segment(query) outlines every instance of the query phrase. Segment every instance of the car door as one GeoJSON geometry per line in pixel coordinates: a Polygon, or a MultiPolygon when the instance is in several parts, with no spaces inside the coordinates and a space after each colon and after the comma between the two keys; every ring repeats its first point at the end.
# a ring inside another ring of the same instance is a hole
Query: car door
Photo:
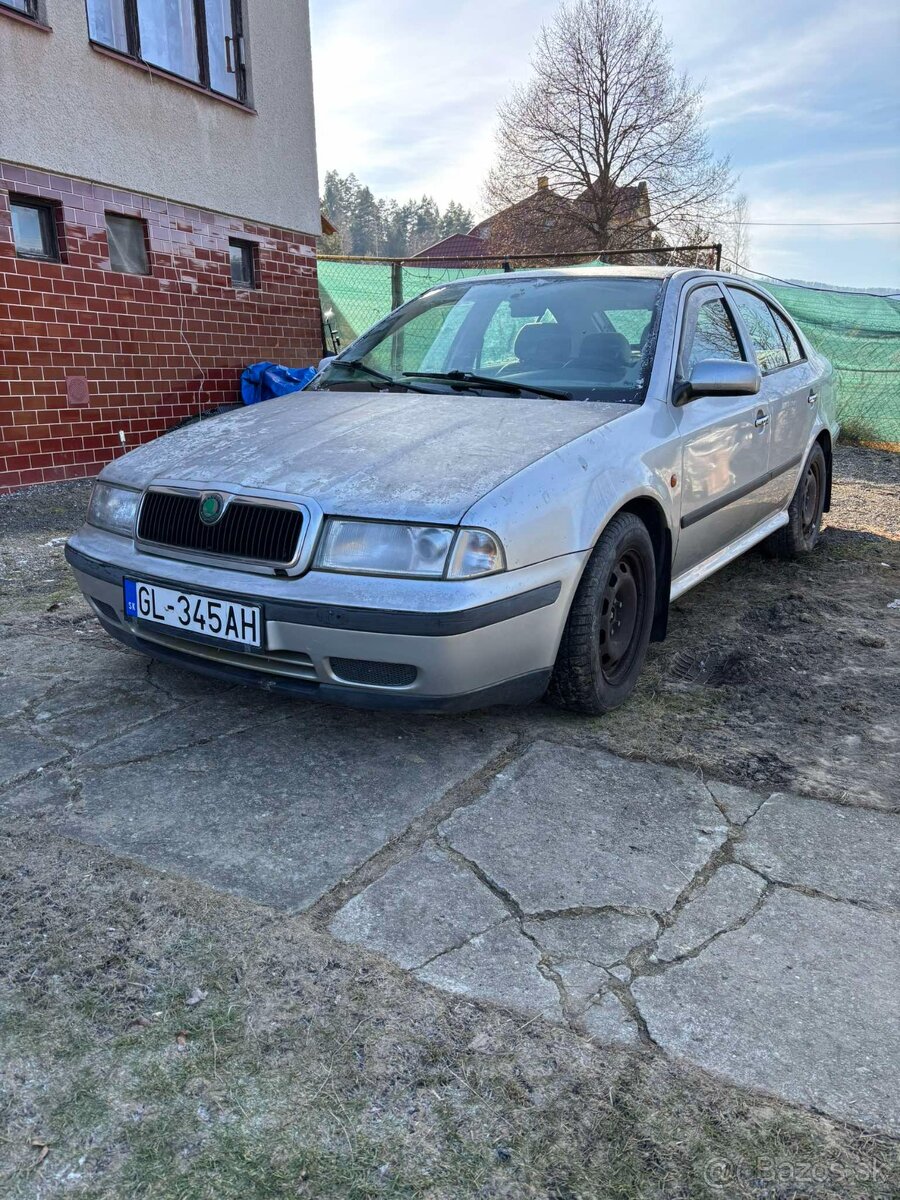
{"type": "MultiPolygon", "coordinates": [[[[671,409],[680,435],[682,468],[680,525],[672,575],[682,575],[760,523],[771,512],[769,501],[760,493],[768,472],[770,430],[768,404],[762,396],[699,396],[671,409]]],[[[719,285],[711,283],[695,287],[685,298],[675,377],[687,380],[695,363],[709,359],[749,360],[749,353],[739,338],[732,312],[719,285]]]]}
{"type": "Polygon", "coordinates": [[[770,492],[777,507],[785,507],[794,491],[799,470],[808,446],[816,415],[816,373],[807,358],[800,339],[787,317],[761,296],[743,287],[728,285],[727,290],[734,304],[739,322],[753,346],[763,377],[762,395],[767,401],[771,418],[770,454],[768,467],[771,478],[770,492]]]}

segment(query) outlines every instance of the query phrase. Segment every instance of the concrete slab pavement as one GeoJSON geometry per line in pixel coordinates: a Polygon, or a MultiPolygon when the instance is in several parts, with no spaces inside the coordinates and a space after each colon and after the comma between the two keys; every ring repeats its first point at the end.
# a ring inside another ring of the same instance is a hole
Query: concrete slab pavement
{"type": "Polygon", "coordinates": [[[525,717],[397,718],[303,705],[198,681],[114,650],[75,645],[69,659],[48,664],[45,639],[33,636],[6,679],[0,731],[0,812],[8,821],[82,840],[289,911],[306,910],[336,936],[393,962],[414,981],[569,1026],[595,1041],[683,1058],[741,1086],[758,1088],[874,1130],[900,1133],[900,1043],[897,857],[900,815],[781,794],[769,797],[678,769],[622,759],[585,746],[580,731],[571,740],[535,740],[525,717]]]}

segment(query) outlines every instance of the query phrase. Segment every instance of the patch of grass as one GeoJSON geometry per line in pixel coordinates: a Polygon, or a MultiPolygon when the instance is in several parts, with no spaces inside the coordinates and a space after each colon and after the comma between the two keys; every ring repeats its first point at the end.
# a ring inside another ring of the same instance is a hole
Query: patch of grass
{"type": "Polygon", "coordinates": [[[762,1196],[758,1180],[811,1163],[826,1182],[799,1194],[825,1200],[879,1194],[858,1181],[878,1167],[882,1180],[898,1168],[896,1144],[728,1087],[654,1056],[596,1049],[568,1032],[434,993],[311,930],[307,924],[54,838],[34,839],[23,832],[1,841],[0,906],[10,917],[0,931],[0,960],[6,973],[0,1064],[6,1167],[0,1169],[0,1192],[15,1199],[74,1197],[83,1200],[248,1200],[283,1197],[409,1197],[445,1200],[484,1196],[515,1200],[762,1196]],[[725,1193],[710,1185],[710,1165],[724,1161],[734,1177],[725,1193]],[[208,993],[199,1004],[186,1005],[197,986],[208,993]],[[41,1164],[34,1138],[51,1144],[41,1164]]]}

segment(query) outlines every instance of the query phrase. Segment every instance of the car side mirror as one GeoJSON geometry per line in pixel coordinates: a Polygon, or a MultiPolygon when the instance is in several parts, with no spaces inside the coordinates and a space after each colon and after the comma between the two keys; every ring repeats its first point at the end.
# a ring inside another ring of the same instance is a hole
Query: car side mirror
{"type": "Polygon", "coordinates": [[[742,361],[709,359],[695,363],[689,379],[678,384],[673,399],[676,406],[680,406],[695,398],[702,396],[728,396],[755,395],[760,391],[762,380],[760,370],[756,364],[742,361]]]}
{"type": "Polygon", "coordinates": [[[324,356],[319,362],[317,370],[320,373],[330,366],[336,356],[334,355],[324,356]]]}

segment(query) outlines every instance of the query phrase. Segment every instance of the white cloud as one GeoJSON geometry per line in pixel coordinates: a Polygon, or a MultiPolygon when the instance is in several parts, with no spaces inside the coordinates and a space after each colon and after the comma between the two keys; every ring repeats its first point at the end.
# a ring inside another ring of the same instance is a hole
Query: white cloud
{"type": "Polygon", "coordinates": [[[492,134],[497,105],[515,81],[528,75],[528,57],[539,20],[540,6],[528,0],[494,0],[488,5],[471,0],[436,6],[393,0],[375,5],[366,0],[331,3],[315,0],[311,4],[319,154],[322,170],[333,167],[345,173],[352,171],[383,194],[401,197],[429,191],[443,203],[452,198],[476,205],[493,152],[492,134]]]}
{"type": "MultiPolygon", "coordinates": [[[[814,5],[802,0],[656,0],[678,65],[707,82],[705,111],[717,152],[731,154],[756,220],[896,220],[897,181],[895,57],[900,35],[896,0],[822,0],[814,5]]],[[[478,210],[482,183],[492,159],[496,105],[529,70],[529,58],[539,26],[552,15],[555,0],[445,0],[440,5],[416,0],[311,0],[320,167],[355,173],[379,194],[401,198],[429,192],[442,204],[455,198],[478,210]]],[[[834,229],[754,229],[753,265],[760,269],[857,285],[894,285],[900,276],[896,226],[834,229]]]]}

